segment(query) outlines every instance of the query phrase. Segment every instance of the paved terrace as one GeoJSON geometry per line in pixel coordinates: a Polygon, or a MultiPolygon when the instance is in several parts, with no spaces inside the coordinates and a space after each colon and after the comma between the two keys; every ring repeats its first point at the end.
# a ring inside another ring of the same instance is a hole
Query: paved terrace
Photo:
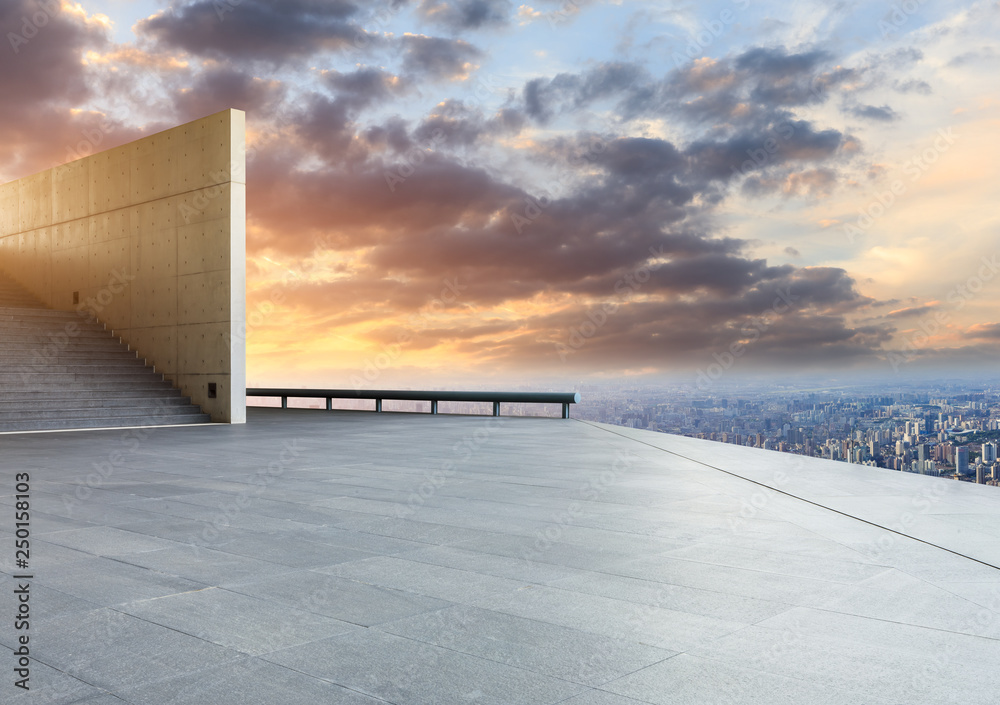
{"type": "Polygon", "coordinates": [[[245,426],[213,426],[0,436],[2,568],[0,591],[0,702],[9,703],[280,705],[328,703],[633,705],[763,703],[769,705],[991,703],[1000,688],[1000,490],[571,420],[392,414],[258,409],[245,426]],[[31,473],[31,694],[14,687],[13,473],[31,473]]]}

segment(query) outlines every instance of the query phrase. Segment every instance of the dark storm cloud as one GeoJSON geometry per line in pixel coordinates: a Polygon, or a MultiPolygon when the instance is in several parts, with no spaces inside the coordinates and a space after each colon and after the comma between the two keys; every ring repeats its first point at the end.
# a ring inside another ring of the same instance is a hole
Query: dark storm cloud
{"type": "Polygon", "coordinates": [[[849,113],[854,116],[859,118],[881,122],[891,122],[899,120],[900,116],[888,105],[879,106],[867,105],[858,105],[849,109],[849,113]]]}
{"type": "Polygon", "coordinates": [[[482,57],[483,53],[477,48],[464,40],[439,38],[420,35],[405,35],[399,40],[403,51],[403,65],[405,72],[433,79],[455,79],[464,77],[468,72],[471,64],[482,57]]]}
{"type": "Polygon", "coordinates": [[[417,7],[417,14],[424,19],[456,32],[464,30],[477,29],[484,27],[501,26],[508,23],[513,4],[508,0],[422,0],[417,7]]]}
{"type": "Polygon", "coordinates": [[[154,38],[164,44],[201,56],[280,63],[291,58],[304,57],[326,49],[340,49],[371,39],[352,19],[360,9],[355,3],[344,0],[218,0],[198,0],[194,2],[174,2],[167,10],[139,22],[137,27],[140,34],[154,38]]]}

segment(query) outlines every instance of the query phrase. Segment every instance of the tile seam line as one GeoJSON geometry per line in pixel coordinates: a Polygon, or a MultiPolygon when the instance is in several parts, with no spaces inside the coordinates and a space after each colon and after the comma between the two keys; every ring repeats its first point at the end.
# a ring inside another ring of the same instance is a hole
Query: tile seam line
{"type": "Polygon", "coordinates": [[[609,429],[604,428],[583,420],[578,420],[579,422],[605,432],[689,461],[759,486],[769,490],[820,508],[825,510],[878,528],[896,535],[922,543],[994,569],[1000,570],[1000,566],[994,565],[988,562],[918,537],[906,534],[883,525],[799,496],[772,486],[760,481],[751,479],[738,474],[676,452],[662,448],[652,444],[609,429]]]}

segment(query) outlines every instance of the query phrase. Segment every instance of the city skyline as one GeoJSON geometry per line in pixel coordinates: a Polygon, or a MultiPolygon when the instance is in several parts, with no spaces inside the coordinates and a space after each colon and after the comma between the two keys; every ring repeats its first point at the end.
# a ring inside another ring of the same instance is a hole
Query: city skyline
{"type": "Polygon", "coordinates": [[[828,385],[818,378],[810,389],[786,381],[778,387],[762,383],[726,384],[706,391],[693,386],[589,386],[574,415],[582,419],[799,455],[986,484],[1000,485],[1000,465],[996,464],[997,444],[1000,440],[1000,379],[971,384],[966,380],[935,380],[886,383],[828,385]]]}
{"type": "Polygon", "coordinates": [[[1000,254],[996,213],[999,95],[993,82],[1000,11],[990,2],[886,6],[719,2],[672,9],[653,2],[395,2],[366,7],[348,2],[125,2],[93,0],[76,4],[19,0],[0,8],[4,94],[19,96],[0,109],[1,181],[11,180],[225,108],[247,111],[248,253],[248,372],[251,383],[317,386],[427,386],[678,377],[704,388],[745,375],[974,375],[993,364],[1000,323],[995,307],[1000,254]]]}

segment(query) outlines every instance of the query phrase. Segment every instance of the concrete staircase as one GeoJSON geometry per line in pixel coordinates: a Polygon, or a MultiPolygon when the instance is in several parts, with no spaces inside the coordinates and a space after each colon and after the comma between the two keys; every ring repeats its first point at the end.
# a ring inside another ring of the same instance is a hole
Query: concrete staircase
{"type": "Polygon", "coordinates": [[[8,277],[0,272],[0,432],[13,431],[171,425],[209,422],[210,418],[155,371],[102,325],[76,313],[49,309],[8,277]]]}

